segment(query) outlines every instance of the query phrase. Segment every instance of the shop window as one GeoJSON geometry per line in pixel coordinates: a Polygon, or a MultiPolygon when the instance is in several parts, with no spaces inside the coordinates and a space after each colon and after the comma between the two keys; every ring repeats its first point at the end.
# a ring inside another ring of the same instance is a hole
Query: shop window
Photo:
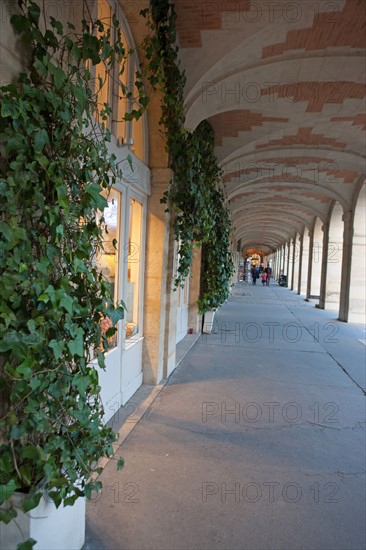
{"type": "MultiPolygon", "coordinates": [[[[109,74],[103,62],[93,67],[87,62],[87,67],[91,72],[91,87],[97,98],[97,105],[95,113],[95,117],[98,122],[102,123],[108,128],[121,144],[127,145],[134,154],[144,162],[145,157],[144,134],[144,119],[143,115],[139,120],[125,121],[125,114],[134,110],[138,111],[141,107],[138,102],[139,94],[135,84],[138,67],[138,61],[129,37],[128,28],[124,23],[124,16],[112,0],[97,0],[97,17],[104,25],[104,32],[109,28],[113,34],[112,16],[114,12],[120,23],[121,41],[125,50],[125,58],[113,67],[113,71],[109,74]],[[108,114],[104,112],[106,102],[112,111],[108,114]]],[[[104,34],[97,30],[97,36],[104,34]]]]}
{"type": "Polygon", "coordinates": [[[128,259],[127,288],[126,305],[127,309],[126,316],[126,339],[130,338],[139,332],[139,309],[140,287],[140,269],[142,226],[142,204],[131,197],[130,202],[130,221],[128,247],[128,259]]]}
{"type": "MultiPolygon", "coordinates": [[[[118,287],[119,275],[118,246],[120,227],[121,201],[121,193],[112,188],[109,192],[104,194],[108,202],[108,207],[105,208],[103,212],[98,214],[98,221],[102,223],[103,233],[103,246],[99,251],[97,258],[97,265],[99,269],[110,284],[114,303],[119,300],[119,291],[118,287]]],[[[109,341],[109,349],[117,346],[118,337],[116,332],[114,336],[109,341]]],[[[104,333],[111,325],[108,319],[102,320],[102,329],[104,333]]]]}

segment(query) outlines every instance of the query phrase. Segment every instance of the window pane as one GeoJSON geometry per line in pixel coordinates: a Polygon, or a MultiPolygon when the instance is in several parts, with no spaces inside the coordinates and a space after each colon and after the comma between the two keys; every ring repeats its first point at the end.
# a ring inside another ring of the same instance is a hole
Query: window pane
{"type": "Polygon", "coordinates": [[[142,204],[134,199],[130,199],[130,222],[128,248],[128,268],[127,291],[126,304],[127,308],[126,317],[126,340],[139,332],[139,310],[140,262],[142,219],[142,204]]]}
{"type": "MultiPolygon", "coordinates": [[[[99,269],[110,284],[113,298],[115,303],[119,300],[118,285],[119,278],[118,247],[117,245],[119,236],[120,226],[121,198],[121,193],[112,188],[109,193],[105,191],[104,195],[107,199],[109,205],[104,209],[103,214],[98,214],[98,219],[104,218],[103,229],[103,250],[100,250],[97,259],[97,265],[99,269]]],[[[118,339],[116,331],[114,336],[109,339],[109,348],[116,347],[118,339]]],[[[108,320],[103,320],[102,323],[103,333],[112,325],[108,320]]]]}
{"type": "Polygon", "coordinates": [[[116,111],[117,115],[117,128],[116,135],[118,139],[125,138],[127,137],[127,127],[126,122],[124,119],[126,113],[129,108],[128,106],[129,100],[127,97],[129,81],[129,64],[128,57],[129,45],[125,34],[121,28],[121,39],[126,52],[126,59],[123,60],[119,68],[120,74],[118,82],[118,95],[115,103],[117,107],[116,111]]]}

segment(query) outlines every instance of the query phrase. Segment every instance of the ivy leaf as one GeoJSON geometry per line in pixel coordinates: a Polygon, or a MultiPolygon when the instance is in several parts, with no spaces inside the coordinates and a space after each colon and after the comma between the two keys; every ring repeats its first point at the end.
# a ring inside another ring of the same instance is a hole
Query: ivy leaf
{"type": "Polygon", "coordinates": [[[124,312],[125,308],[122,306],[118,306],[116,307],[110,304],[107,310],[107,316],[111,319],[114,326],[116,325],[118,321],[122,320],[124,317],[124,312]]]}
{"type": "Polygon", "coordinates": [[[40,16],[40,7],[34,2],[30,2],[29,9],[28,7],[28,12],[31,18],[36,23],[38,23],[40,16]]]}
{"type": "Polygon", "coordinates": [[[59,342],[54,339],[52,339],[49,344],[49,347],[53,350],[55,358],[58,359],[60,358],[63,352],[64,348],[65,345],[63,341],[59,341],[59,342]]]}
{"type": "Polygon", "coordinates": [[[58,67],[51,63],[49,63],[49,71],[53,77],[56,89],[60,90],[66,80],[66,75],[64,71],[59,67],[58,67]]]}
{"type": "Polygon", "coordinates": [[[0,485],[0,505],[2,504],[12,496],[12,495],[19,487],[18,483],[13,479],[11,479],[8,483],[4,485],[0,485]]]}
{"type": "Polygon", "coordinates": [[[38,542],[31,538],[26,541],[17,545],[17,550],[32,550],[35,545],[38,542]]]}
{"type": "Polygon", "coordinates": [[[45,129],[42,129],[38,130],[35,136],[35,150],[38,152],[42,152],[43,149],[46,144],[49,144],[49,139],[47,131],[45,129]]]}
{"type": "Polygon", "coordinates": [[[108,206],[108,201],[101,195],[102,189],[100,185],[94,182],[86,187],[86,191],[93,199],[95,203],[97,208],[102,211],[108,206]]]}
{"type": "Polygon", "coordinates": [[[84,355],[84,342],[83,338],[84,334],[84,331],[80,326],[77,330],[75,338],[67,343],[70,352],[73,356],[78,355],[76,356],[83,357],[84,355]]]}
{"type": "Polygon", "coordinates": [[[25,16],[21,15],[15,14],[11,16],[11,24],[16,31],[19,34],[29,28],[29,22],[28,20],[25,16]]]}
{"type": "Polygon", "coordinates": [[[7,510],[0,510],[0,522],[2,522],[6,524],[10,523],[11,520],[17,516],[17,513],[15,509],[14,508],[10,508],[7,510]]]}
{"type": "Polygon", "coordinates": [[[22,504],[22,508],[24,512],[27,512],[37,507],[40,501],[42,496],[42,492],[39,492],[31,497],[24,500],[22,504]]]}
{"type": "Polygon", "coordinates": [[[98,356],[97,354],[98,360],[98,366],[103,369],[105,369],[106,368],[104,355],[99,349],[98,351],[98,356]]]}
{"type": "Polygon", "coordinates": [[[60,306],[62,306],[71,316],[73,313],[73,309],[74,301],[72,297],[67,295],[60,300],[60,306]]]}
{"type": "Polygon", "coordinates": [[[50,22],[52,27],[56,28],[57,33],[60,35],[64,34],[63,33],[63,26],[61,22],[57,20],[53,17],[51,15],[50,20],[50,22]]]}

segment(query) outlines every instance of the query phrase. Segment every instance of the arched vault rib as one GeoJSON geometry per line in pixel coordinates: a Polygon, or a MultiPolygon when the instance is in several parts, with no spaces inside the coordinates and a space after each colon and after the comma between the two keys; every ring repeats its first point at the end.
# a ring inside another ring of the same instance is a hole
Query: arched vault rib
{"type": "MultiPolygon", "coordinates": [[[[261,208],[255,208],[255,209],[243,207],[233,212],[232,218],[235,225],[239,220],[248,218],[249,216],[252,217],[262,216],[263,212],[266,217],[276,221],[285,217],[287,220],[291,220],[292,225],[295,227],[301,227],[305,226],[310,228],[311,223],[308,218],[299,214],[294,214],[293,209],[285,210],[283,209],[274,211],[272,207],[269,211],[265,211],[261,208]]],[[[313,215],[313,219],[317,218],[313,215]]]]}
{"type": "MultiPolygon", "coordinates": [[[[303,224],[294,224],[288,221],[282,223],[275,219],[275,226],[280,229],[286,237],[290,236],[298,232],[303,230],[304,226],[303,224]]],[[[254,219],[247,220],[246,218],[240,218],[234,221],[236,232],[242,231],[244,229],[249,231],[253,225],[254,219]]],[[[261,218],[259,217],[254,220],[258,220],[258,225],[259,229],[257,231],[267,230],[267,226],[265,224],[266,221],[269,221],[269,228],[273,228],[274,221],[265,217],[261,218]]]]}
{"type": "Polygon", "coordinates": [[[267,226],[263,226],[263,221],[261,226],[259,224],[253,232],[253,223],[249,224],[241,224],[237,226],[236,231],[236,235],[244,235],[248,236],[252,234],[256,236],[256,241],[267,242],[263,240],[267,238],[272,238],[276,235],[280,240],[281,242],[285,242],[291,239],[293,235],[302,230],[301,228],[297,229],[295,227],[292,231],[289,227],[279,226],[276,222],[275,226],[273,223],[267,226]]]}
{"type": "MultiPolygon", "coordinates": [[[[313,200],[321,200],[323,203],[325,196],[329,201],[336,200],[342,205],[343,209],[347,209],[348,203],[341,194],[329,189],[319,189],[319,187],[315,185],[308,185],[304,188],[302,184],[295,182],[292,185],[282,184],[273,185],[269,183],[256,184],[254,188],[248,185],[243,187],[242,192],[238,191],[236,195],[229,194],[228,198],[232,204],[238,201],[238,197],[247,195],[252,195],[252,200],[254,199],[256,194],[261,194],[261,196],[271,198],[271,192],[280,193],[286,193],[297,192],[298,195],[302,195],[305,200],[313,198],[313,200]]],[[[309,208],[313,208],[310,205],[309,208]]]]}
{"type": "Polygon", "coordinates": [[[262,249],[266,246],[270,246],[275,249],[277,248],[286,242],[282,235],[277,233],[276,231],[264,235],[263,239],[258,237],[255,232],[249,233],[238,233],[237,238],[241,241],[241,245],[250,248],[260,248],[262,249]]]}
{"type": "MultiPolygon", "coordinates": [[[[182,67],[189,73],[185,93],[187,127],[193,130],[204,119],[211,123],[216,133],[216,155],[222,169],[230,210],[236,227],[236,236],[246,242],[261,231],[260,241],[267,239],[270,246],[278,247],[283,240],[312,227],[316,216],[325,224],[332,201],[337,201],[344,210],[351,210],[360,179],[365,175],[364,145],[366,124],[363,49],[366,45],[360,31],[364,24],[365,11],[361,1],[343,0],[334,12],[338,23],[331,30],[324,14],[303,10],[295,26],[282,18],[270,25],[263,20],[254,25],[241,17],[231,41],[229,29],[225,24],[225,6],[209,4],[212,14],[209,22],[199,18],[197,4],[191,0],[177,0],[178,14],[186,14],[185,24],[178,28],[178,35],[183,41],[182,67]],[[271,237],[268,223],[280,233],[271,237]],[[257,94],[253,99],[249,92],[257,94]]],[[[237,13],[251,9],[249,0],[244,5],[230,7],[230,12],[237,13]]]]}
{"type": "Polygon", "coordinates": [[[341,170],[353,170],[363,173],[365,172],[365,158],[352,152],[346,151],[338,151],[330,149],[322,149],[319,147],[273,147],[263,150],[256,150],[244,151],[240,144],[239,140],[237,145],[224,159],[219,159],[224,172],[228,171],[227,167],[238,165],[243,168],[250,166],[256,167],[260,163],[264,163],[262,169],[266,169],[266,164],[270,163],[278,168],[283,164],[290,163],[299,158],[303,159],[298,165],[310,166],[314,164],[318,164],[330,162],[335,162],[341,170]]]}
{"type": "Polygon", "coordinates": [[[274,201],[270,197],[260,198],[254,196],[250,199],[246,200],[243,204],[238,203],[234,208],[231,204],[231,211],[233,215],[240,209],[244,208],[250,204],[258,204],[262,210],[267,208],[267,213],[272,209],[273,205],[279,205],[281,208],[286,207],[289,211],[293,210],[295,205],[303,213],[305,208],[307,214],[311,219],[315,216],[319,217],[323,221],[325,221],[325,217],[328,211],[328,207],[326,212],[320,212],[317,208],[308,206],[296,199],[291,199],[291,201],[285,201],[279,202],[274,201]]]}

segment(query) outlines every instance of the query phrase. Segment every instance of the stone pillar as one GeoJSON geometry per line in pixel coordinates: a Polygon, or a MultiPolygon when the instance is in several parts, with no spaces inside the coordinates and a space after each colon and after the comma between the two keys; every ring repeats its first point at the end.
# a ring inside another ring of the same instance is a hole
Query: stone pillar
{"type": "Polygon", "coordinates": [[[314,234],[314,230],[310,230],[309,233],[309,239],[308,260],[307,285],[306,290],[306,300],[309,300],[311,293],[312,271],[314,258],[313,257],[314,234]]]}
{"type": "Polygon", "coordinates": [[[151,195],[148,200],[146,246],[145,274],[143,367],[144,383],[149,384],[158,384],[166,374],[175,367],[175,344],[176,322],[177,293],[172,291],[172,282],[174,255],[174,239],[171,233],[170,215],[165,212],[166,205],[160,203],[161,196],[168,188],[172,176],[170,168],[153,168],[151,176],[151,195]]]}
{"type": "Polygon", "coordinates": [[[291,284],[290,288],[293,292],[294,289],[295,275],[295,262],[297,261],[296,254],[296,246],[297,236],[296,234],[294,240],[293,238],[292,254],[292,258],[291,277],[291,284]]]}
{"type": "Polygon", "coordinates": [[[326,291],[325,308],[339,312],[342,269],[343,245],[344,232],[343,213],[343,209],[339,203],[336,203],[332,211],[329,226],[329,235],[327,255],[327,276],[326,291]]]}
{"type": "Polygon", "coordinates": [[[319,308],[321,309],[325,309],[326,289],[327,272],[328,262],[328,253],[329,231],[329,224],[325,224],[322,226],[323,236],[322,252],[321,275],[320,289],[319,308]]]}
{"type": "Polygon", "coordinates": [[[313,238],[312,257],[311,288],[311,292],[310,297],[318,297],[319,300],[320,293],[321,273],[322,267],[323,245],[322,221],[318,218],[315,224],[313,232],[313,238]]]}
{"type": "Polygon", "coordinates": [[[275,255],[274,270],[272,272],[272,276],[275,280],[277,278],[277,274],[279,261],[279,257],[280,253],[278,249],[277,248],[275,255]]]}
{"type": "Polygon", "coordinates": [[[309,233],[306,226],[302,237],[301,270],[301,278],[299,284],[299,290],[298,294],[306,296],[307,288],[308,265],[309,261],[309,233]]]}
{"type": "Polygon", "coordinates": [[[352,257],[351,273],[350,292],[348,318],[348,322],[361,323],[366,324],[366,228],[365,224],[366,216],[366,184],[364,183],[358,195],[354,213],[353,230],[352,257]]]}
{"type": "Polygon", "coordinates": [[[282,246],[281,246],[278,252],[278,259],[276,273],[276,278],[278,281],[279,277],[282,263],[282,246]]]}
{"type": "Polygon", "coordinates": [[[339,320],[347,322],[348,320],[349,304],[351,277],[352,247],[353,237],[353,214],[351,210],[343,214],[344,227],[343,240],[342,267],[340,293],[339,316],[339,320]]]}
{"type": "Polygon", "coordinates": [[[291,246],[291,240],[289,240],[287,244],[287,264],[286,269],[287,283],[287,287],[289,287],[290,281],[290,264],[291,246]]]}
{"type": "Polygon", "coordinates": [[[283,261],[281,269],[281,272],[282,270],[284,274],[287,262],[287,249],[286,242],[283,246],[283,261]]]}
{"type": "Polygon", "coordinates": [[[189,291],[189,299],[188,322],[188,327],[193,329],[193,333],[197,333],[201,331],[201,322],[202,318],[200,314],[199,316],[197,301],[199,297],[200,289],[201,261],[201,252],[202,250],[201,247],[193,249],[193,259],[192,263],[190,280],[189,291]]]}
{"type": "MultiPolygon", "coordinates": [[[[299,238],[299,246],[300,244],[299,251],[298,274],[297,285],[296,294],[300,295],[301,288],[302,270],[303,247],[303,239],[304,235],[300,235],[299,238]]],[[[305,230],[303,231],[306,231],[306,227],[305,230]]]]}

